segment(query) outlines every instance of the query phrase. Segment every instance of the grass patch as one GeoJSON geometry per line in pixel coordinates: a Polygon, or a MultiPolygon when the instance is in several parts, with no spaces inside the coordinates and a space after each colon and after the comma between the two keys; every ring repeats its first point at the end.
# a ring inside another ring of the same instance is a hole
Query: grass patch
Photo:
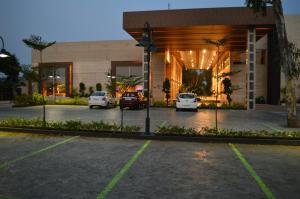
{"type": "Polygon", "coordinates": [[[298,131],[267,131],[263,130],[259,131],[251,131],[253,130],[246,131],[242,131],[230,129],[218,129],[218,131],[214,128],[212,128],[204,127],[199,130],[197,130],[193,128],[187,128],[183,126],[171,125],[166,125],[166,123],[162,123],[162,124],[158,126],[155,132],[155,135],[172,136],[185,136],[206,137],[235,137],[239,138],[243,137],[250,138],[281,138],[300,139],[300,132],[298,131]]]}
{"type": "MultiPolygon", "coordinates": [[[[43,125],[43,121],[40,119],[28,119],[14,118],[10,118],[12,119],[1,120],[0,123],[0,127],[9,127],[22,128],[43,129],[57,130],[78,131],[88,131],[99,132],[103,131],[120,132],[121,128],[121,126],[115,123],[110,123],[102,121],[97,122],[95,121],[87,123],[84,123],[78,120],[58,121],[47,121],[45,126],[43,125]]],[[[125,126],[127,125],[123,126],[124,132],[131,133],[135,133],[140,131],[141,127],[137,126],[125,126]]]]}
{"type": "Polygon", "coordinates": [[[69,98],[56,100],[55,102],[57,102],[54,104],[59,105],[88,105],[88,100],[87,98],[83,98],[75,97],[73,98],[69,98]]]}

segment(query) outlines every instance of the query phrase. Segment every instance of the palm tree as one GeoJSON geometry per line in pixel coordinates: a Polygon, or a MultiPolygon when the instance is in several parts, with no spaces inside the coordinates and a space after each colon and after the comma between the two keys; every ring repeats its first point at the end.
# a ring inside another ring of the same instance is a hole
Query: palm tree
{"type": "Polygon", "coordinates": [[[129,91],[129,89],[136,88],[134,87],[142,83],[142,77],[131,75],[133,76],[124,77],[126,76],[117,77],[116,85],[117,83],[117,85],[120,89],[122,93],[125,92],[129,91]]]}
{"type": "Polygon", "coordinates": [[[30,65],[22,65],[22,67],[21,71],[23,74],[24,79],[27,81],[28,94],[31,95],[32,95],[32,83],[34,82],[38,82],[39,78],[39,76],[36,68],[34,68],[30,65]]]}
{"type": "Polygon", "coordinates": [[[295,78],[299,78],[299,65],[295,63],[295,61],[293,58],[293,49],[291,43],[288,41],[285,24],[282,5],[282,0],[246,0],[246,6],[253,9],[254,12],[259,13],[266,15],[266,10],[268,5],[271,5],[275,15],[275,22],[278,41],[278,48],[280,56],[279,57],[279,62],[282,70],[285,76],[286,89],[285,93],[286,97],[287,115],[287,123],[289,127],[297,127],[298,125],[296,114],[296,109],[295,78]]]}
{"type": "Polygon", "coordinates": [[[219,91],[219,77],[219,61],[220,47],[225,45],[228,39],[225,37],[219,40],[215,40],[205,39],[206,42],[211,45],[215,46],[217,49],[217,58],[216,75],[216,87],[215,104],[216,102],[215,111],[215,127],[218,132],[218,106],[217,106],[219,91]]]}
{"type": "MultiPolygon", "coordinates": [[[[42,54],[43,50],[51,46],[56,43],[56,41],[52,42],[49,42],[43,41],[41,37],[36,35],[31,35],[30,38],[21,40],[30,48],[36,50],[38,50],[40,55],[40,63],[39,78],[39,82],[41,85],[42,77],[41,73],[42,59],[42,54]]],[[[46,121],[45,113],[46,111],[45,104],[45,100],[44,95],[41,89],[41,93],[43,97],[43,123],[45,127],[46,121]]]]}

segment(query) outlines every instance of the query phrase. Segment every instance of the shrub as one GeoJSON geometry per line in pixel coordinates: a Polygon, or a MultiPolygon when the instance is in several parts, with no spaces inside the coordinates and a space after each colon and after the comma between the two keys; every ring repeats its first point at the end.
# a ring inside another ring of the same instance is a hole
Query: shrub
{"type": "Polygon", "coordinates": [[[36,92],[31,95],[23,94],[16,96],[14,100],[13,99],[14,106],[19,107],[27,106],[31,106],[38,105],[47,104],[47,102],[48,100],[46,96],[44,100],[42,94],[36,93],[36,92]]]}
{"type": "Polygon", "coordinates": [[[94,89],[91,85],[89,88],[89,95],[92,95],[90,94],[94,93],[94,89]]]}
{"type": "Polygon", "coordinates": [[[258,96],[260,97],[256,97],[255,100],[256,104],[265,104],[266,103],[265,100],[264,96],[258,96]]]}
{"type": "Polygon", "coordinates": [[[102,91],[102,84],[101,83],[97,83],[96,86],[96,91],[102,91]]]}
{"type": "Polygon", "coordinates": [[[32,97],[33,105],[40,105],[47,104],[48,99],[45,97],[42,96],[44,95],[34,92],[36,93],[33,93],[32,97]]]}
{"type": "Polygon", "coordinates": [[[234,102],[236,103],[232,103],[230,106],[231,109],[238,109],[236,110],[241,109],[247,109],[246,105],[242,103],[240,103],[234,102]]]}
{"type": "Polygon", "coordinates": [[[81,96],[80,95],[77,90],[77,88],[73,88],[72,91],[71,95],[69,96],[72,98],[77,97],[81,96]]]}
{"type": "MultiPolygon", "coordinates": [[[[76,131],[93,131],[97,132],[104,131],[120,131],[121,127],[118,125],[114,123],[102,122],[104,121],[96,122],[95,121],[88,123],[84,123],[78,120],[70,120],[62,122],[63,121],[47,121],[45,127],[43,124],[43,120],[39,119],[32,119],[10,118],[12,119],[8,119],[0,121],[0,127],[9,127],[28,128],[49,129],[67,130],[76,131]]],[[[141,128],[138,126],[136,126],[132,125],[134,126],[124,126],[122,131],[132,133],[140,131],[141,128]]]]}
{"type": "Polygon", "coordinates": [[[167,103],[164,101],[153,101],[152,106],[155,107],[167,107],[167,103]]]}
{"type": "Polygon", "coordinates": [[[199,108],[204,109],[209,107],[204,103],[201,103],[199,108]]]}
{"type": "Polygon", "coordinates": [[[214,102],[209,103],[207,106],[209,109],[215,109],[216,107],[216,103],[214,102]]]}
{"type": "Polygon", "coordinates": [[[221,107],[219,108],[224,109],[230,109],[232,107],[227,103],[222,103],[221,107]]]}
{"type": "Polygon", "coordinates": [[[80,82],[79,85],[79,91],[81,97],[82,95],[82,98],[85,94],[86,87],[84,83],[82,82],[80,82]]]}
{"type": "Polygon", "coordinates": [[[265,138],[295,138],[299,139],[300,137],[300,132],[296,131],[283,131],[279,132],[277,131],[271,132],[263,130],[259,131],[244,131],[229,129],[219,129],[204,127],[199,130],[197,130],[193,128],[188,128],[182,127],[175,125],[166,125],[166,123],[162,123],[162,124],[158,126],[155,132],[156,135],[164,135],[191,136],[204,136],[225,137],[244,137],[265,138]]]}
{"type": "Polygon", "coordinates": [[[16,96],[13,101],[14,106],[30,106],[32,103],[32,96],[24,94],[23,94],[16,96]]]}

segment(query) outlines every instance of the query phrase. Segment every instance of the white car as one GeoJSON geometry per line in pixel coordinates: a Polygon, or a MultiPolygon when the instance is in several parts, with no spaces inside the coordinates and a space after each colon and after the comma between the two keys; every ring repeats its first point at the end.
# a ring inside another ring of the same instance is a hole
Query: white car
{"type": "Polygon", "coordinates": [[[105,91],[96,91],[89,97],[88,102],[89,108],[91,109],[95,106],[101,107],[105,107],[107,108],[111,106],[112,107],[114,107],[116,103],[116,100],[112,95],[105,91]]]}
{"type": "Polygon", "coordinates": [[[198,106],[197,100],[197,96],[195,94],[191,93],[178,93],[176,99],[176,111],[180,110],[181,109],[189,109],[194,111],[197,112],[197,104],[198,106]]]}

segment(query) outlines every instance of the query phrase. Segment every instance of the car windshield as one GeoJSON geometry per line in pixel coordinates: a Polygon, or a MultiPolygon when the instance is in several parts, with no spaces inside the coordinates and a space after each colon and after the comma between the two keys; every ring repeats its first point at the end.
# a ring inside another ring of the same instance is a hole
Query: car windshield
{"type": "Polygon", "coordinates": [[[105,92],[95,92],[90,96],[105,96],[105,92]]]}
{"type": "Polygon", "coordinates": [[[191,94],[181,94],[180,93],[179,98],[187,99],[191,99],[195,98],[195,95],[191,94]]]}
{"type": "Polygon", "coordinates": [[[123,97],[137,97],[137,93],[125,93],[124,92],[123,97]]]}

